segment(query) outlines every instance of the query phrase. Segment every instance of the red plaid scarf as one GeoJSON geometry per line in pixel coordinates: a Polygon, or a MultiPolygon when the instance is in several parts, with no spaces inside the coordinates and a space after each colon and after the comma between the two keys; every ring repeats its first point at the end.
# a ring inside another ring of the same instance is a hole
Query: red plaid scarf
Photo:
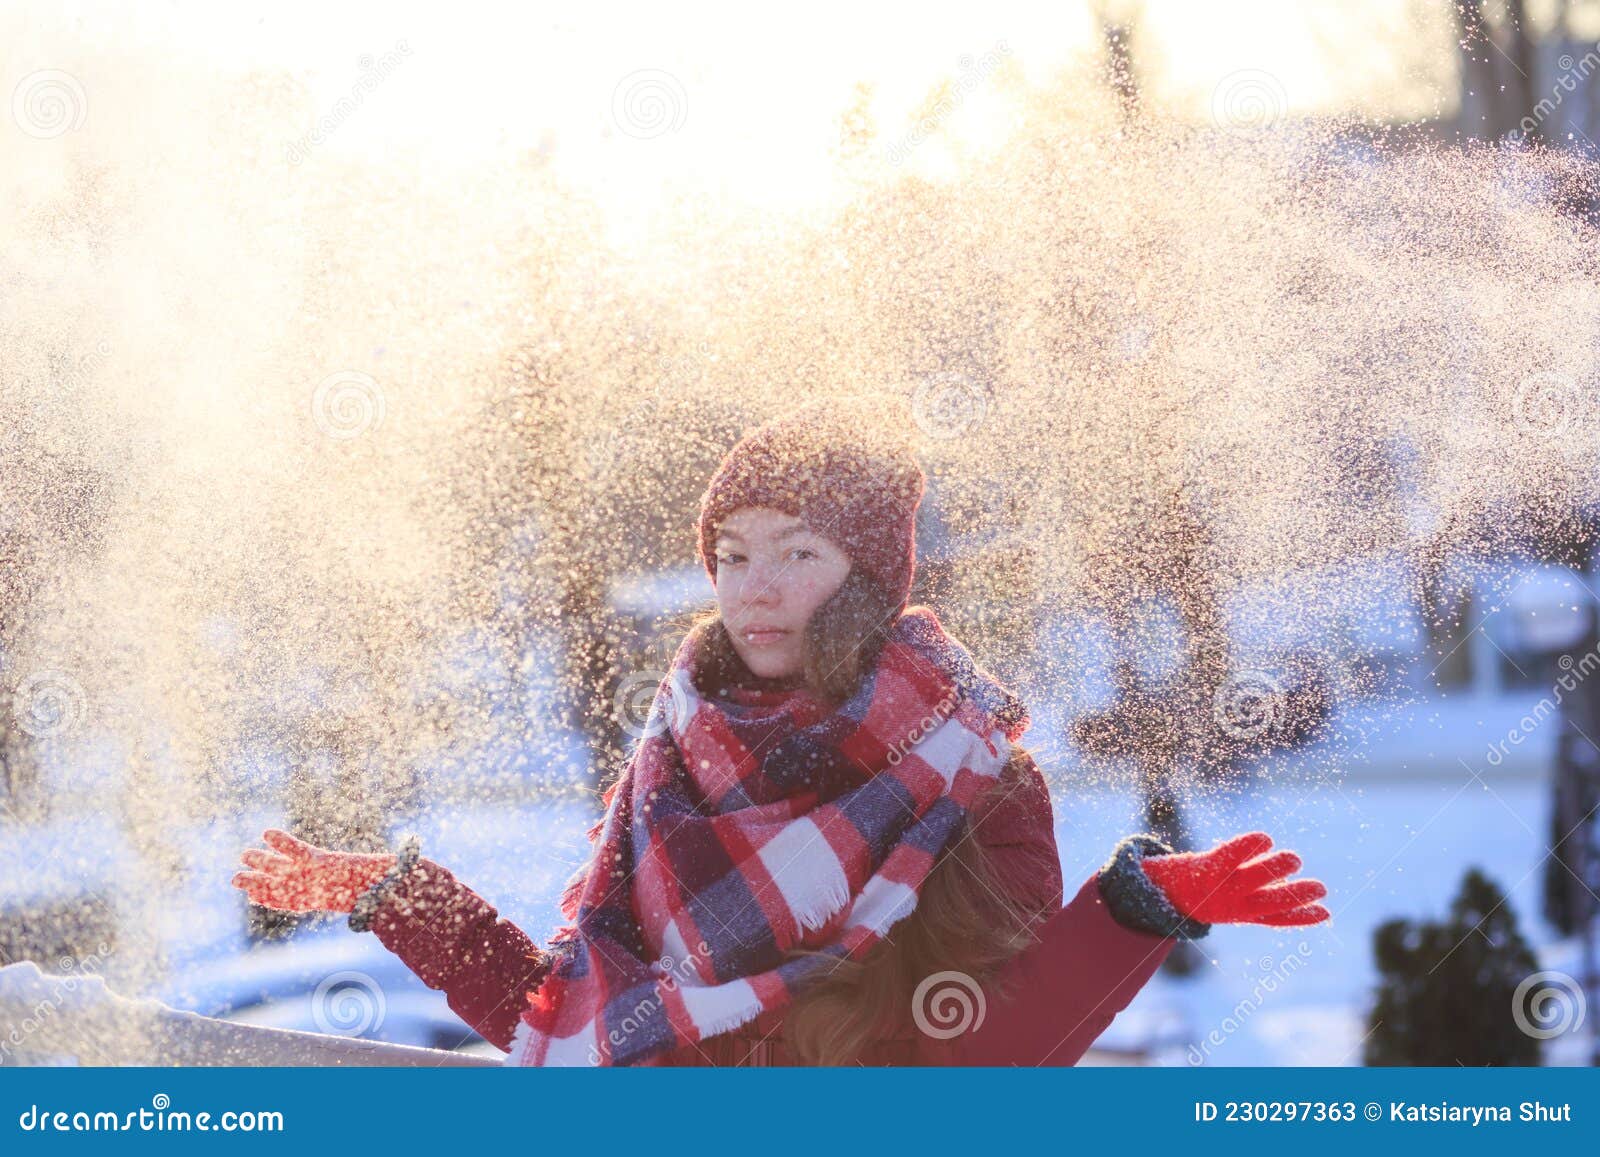
{"type": "Polygon", "coordinates": [[[645,731],[622,776],[607,793],[590,863],[569,884],[560,906],[570,923],[551,938],[554,965],[522,1014],[507,1065],[649,1064],[681,1046],[731,1030],[766,1011],[785,1006],[809,980],[833,968],[836,958],[858,958],[911,912],[934,861],[1000,771],[1029,721],[1023,703],[976,664],[927,607],[907,607],[856,692],[832,712],[808,691],[761,692],[734,688],[714,699],[702,696],[695,642],[685,639],[656,695],[645,731]]]}

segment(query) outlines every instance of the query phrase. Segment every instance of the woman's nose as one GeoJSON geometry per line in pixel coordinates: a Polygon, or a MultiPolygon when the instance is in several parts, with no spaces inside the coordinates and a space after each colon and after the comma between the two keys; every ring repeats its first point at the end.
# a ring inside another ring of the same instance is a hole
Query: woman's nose
{"type": "Polygon", "coordinates": [[[769,605],[777,601],[780,594],[780,569],[769,564],[753,564],[747,568],[741,588],[741,600],[748,604],[769,605]]]}

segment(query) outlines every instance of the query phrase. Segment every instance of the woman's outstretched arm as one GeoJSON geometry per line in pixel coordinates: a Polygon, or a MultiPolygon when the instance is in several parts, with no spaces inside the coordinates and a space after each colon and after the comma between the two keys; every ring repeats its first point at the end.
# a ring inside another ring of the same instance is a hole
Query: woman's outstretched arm
{"type": "Polygon", "coordinates": [[[986,1014],[981,1025],[948,1040],[928,1039],[922,1046],[927,1063],[985,1065],[1073,1065],[1142,989],[1181,937],[1195,940],[1208,934],[1213,923],[1253,923],[1274,926],[1306,926],[1326,921],[1325,887],[1317,880],[1285,881],[1302,863],[1292,851],[1269,852],[1273,841],[1264,833],[1252,831],[1203,852],[1178,853],[1145,833],[1124,838],[1101,870],[1083,882],[1073,900],[1038,927],[1038,940],[1013,958],[985,983],[986,1014]]]}
{"type": "Polygon", "coordinates": [[[443,991],[452,1010],[494,1046],[508,1052],[520,1013],[526,1005],[526,993],[540,985],[549,967],[548,956],[512,921],[499,917],[496,909],[443,866],[425,857],[385,888],[375,884],[381,895],[351,926],[368,929],[429,987],[443,991]]]}
{"type": "Polygon", "coordinates": [[[1070,902],[1038,927],[1038,941],[1011,959],[985,985],[985,1017],[978,1027],[946,1041],[925,1037],[920,1046],[925,1064],[1073,1066],[1156,972],[1176,944],[1173,938],[1129,929],[1116,921],[1104,901],[1097,876],[1089,877],[1070,902]]]}
{"type": "Polygon", "coordinates": [[[485,1038],[507,1052],[528,990],[538,987],[548,967],[545,954],[519,929],[439,863],[421,858],[414,837],[397,855],[345,852],[317,847],[276,828],[263,833],[264,849],[246,849],[241,858],[245,866],[232,880],[256,903],[281,910],[348,912],[353,931],[371,930],[429,987],[444,991],[450,1007],[485,1038]]]}

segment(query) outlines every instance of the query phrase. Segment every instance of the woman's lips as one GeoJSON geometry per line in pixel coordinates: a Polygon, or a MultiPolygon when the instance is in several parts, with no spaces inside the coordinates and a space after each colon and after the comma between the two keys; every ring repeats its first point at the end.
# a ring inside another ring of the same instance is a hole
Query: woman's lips
{"type": "Polygon", "coordinates": [[[756,646],[765,646],[775,644],[790,633],[786,630],[760,630],[744,632],[743,636],[746,642],[756,646]]]}

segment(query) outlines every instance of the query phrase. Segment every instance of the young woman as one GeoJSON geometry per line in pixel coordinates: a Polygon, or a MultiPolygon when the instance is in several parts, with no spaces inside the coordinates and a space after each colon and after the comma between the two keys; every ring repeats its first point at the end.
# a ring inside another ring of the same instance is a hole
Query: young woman
{"type": "Polygon", "coordinates": [[[568,922],[543,949],[409,839],[397,856],[323,850],[271,829],[234,880],[254,902],[291,911],[349,911],[351,928],[371,931],[514,1064],[1073,1064],[1149,979],[1180,937],[1199,938],[1216,922],[1304,925],[1327,919],[1319,881],[1285,881],[1301,860],[1255,831],[1202,852],[1177,853],[1150,835],[1128,836],[1066,904],[1048,789],[1019,739],[1028,725],[1026,707],[945,633],[930,608],[906,605],[915,564],[914,523],[926,479],[906,443],[817,406],[748,434],[725,458],[703,496],[697,537],[717,602],[683,639],[625,772],[608,791],[589,863],[569,881],[561,905],[568,922]]]}

